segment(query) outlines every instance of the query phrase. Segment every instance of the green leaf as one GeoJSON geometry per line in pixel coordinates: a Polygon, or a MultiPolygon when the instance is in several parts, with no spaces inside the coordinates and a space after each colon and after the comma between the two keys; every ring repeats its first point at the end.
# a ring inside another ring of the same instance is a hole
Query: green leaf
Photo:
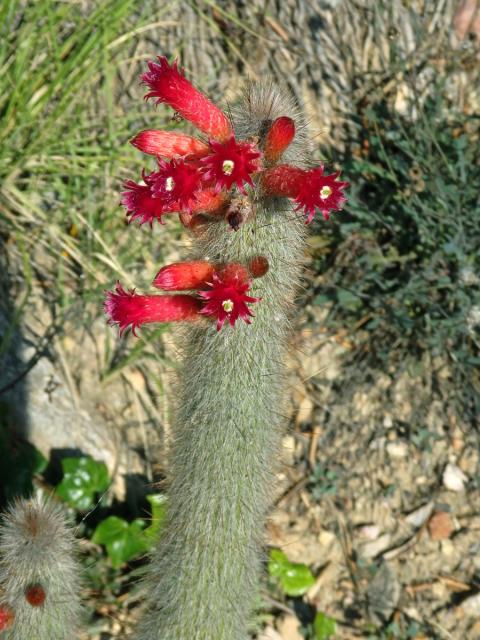
{"type": "Polygon", "coordinates": [[[315,617],[313,627],[314,625],[315,640],[326,640],[335,634],[336,630],[336,623],[334,619],[329,617],[322,612],[317,612],[315,617]]]}
{"type": "Polygon", "coordinates": [[[145,539],[144,532],[145,521],[142,519],[137,519],[129,523],[125,520],[116,516],[109,516],[97,526],[92,537],[92,541],[97,544],[102,544],[106,547],[107,553],[111,561],[112,567],[117,568],[132,558],[148,550],[148,546],[145,539]]]}
{"type": "Polygon", "coordinates": [[[166,517],[166,508],[167,510],[166,496],[161,494],[152,494],[146,496],[151,506],[152,516],[151,524],[143,532],[146,542],[152,545],[158,538],[166,517]]]}
{"type": "Polygon", "coordinates": [[[314,583],[315,579],[307,565],[300,563],[291,563],[283,552],[277,549],[272,549],[269,556],[268,571],[270,576],[278,578],[282,589],[286,595],[294,597],[303,595],[314,583]]]}
{"type": "Polygon", "coordinates": [[[56,489],[56,494],[71,506],[81,511],[85,511],[93,507],[96,494],[105,492],[108,487],[110,482],[106,465],[102,462],[96,461],[89,457],[77,457],[73,458],[63,458],[62,463],[64,477],[56,489]]]}

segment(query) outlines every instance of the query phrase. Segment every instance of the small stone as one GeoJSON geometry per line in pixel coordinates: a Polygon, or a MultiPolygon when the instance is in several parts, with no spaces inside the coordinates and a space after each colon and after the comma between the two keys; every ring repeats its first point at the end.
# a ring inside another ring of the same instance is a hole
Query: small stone
{"type": "Polygon", "coordinates": [[[445,468],[443,475],[443,483],[446,488],[451,491],[460,492],[464,490],[465,486],[464,486],[468,479],[461,469],[456,465],[452,463],[448,463],[445,468]]]}
{"type": "Polygon", "coordinates": [[[282,617],[277,624],[278,631],[280,635],[283,640],[304,640],[303,636],[301,635],[300,630],[301,624],[297,617],[292,615],[287,615],[282,617]]]}
{"type": "Polygon", "coordinates": [[[450,539],[445,539],[441,541],[441,554],[446,555],[444,556],[450,557],[454,555],[455,551],[455,547],[453,543],[450,539]]]}
{"type": "Polygon", "coordinates": [[[264,631],[259,637],[259,640],[283,640],[280,634],[276,631],[270,626],[267,626],[264,631]]]}
{"type": "Polygon", "coordinates": [[[373,541],[367,543],[361,546],[360,552],[363,558],[367,559],[374,558],[380,554],[388,548],[391,544],[391,536],[388,532],[373,541]]]}
{"type": "Polygon", "coordinates": [[[406,516],[405,521],[412,526],[416,528],[420,528],[428,519],[432,513],[434,505],[433,502],[428,502],[406,516]]]}
{"type": "Polygon", "coordinates": [[[480,593],[469,597],[464,600],[461,605],[461,609],[463,610],[464,614],[470,617],[480,617],[480,593]]]}
{"type": "Polygon", "coordinates": [[[380,527],[376,525],[365,525],[359,528],[359,534],[364,538],[368,540],[373,540],[377,539],[380,534],[380,527]]]}
{"type": "Polygon", "coordinates": [[[455,528],[453,520],[449,513],[443,512],[435,512],[428,523],[428,530],[432,540],[443,540],[448,539],[455,530],[455,528]]]}
{"type": "Polygon", "coordinates": [[[395,441],[391,442],[388,442],[386,446],[386,450],[388,454],[391,458],[401,459],[407,457],[408,453],[408,447],[406,443],[401,441],[395,441]]]}

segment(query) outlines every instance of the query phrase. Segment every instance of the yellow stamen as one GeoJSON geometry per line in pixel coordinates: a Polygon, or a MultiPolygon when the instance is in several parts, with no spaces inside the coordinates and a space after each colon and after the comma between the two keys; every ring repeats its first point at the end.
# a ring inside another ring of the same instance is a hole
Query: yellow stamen
{"type": "Polygon", "coordinates": [[[229,313],[233,310],[234,304],[232,300],[228,299],[224,301],[223,300],[222,306],[225,312],[229,313]]]}
{"type": "Polygon", "coordinates": [[[320,191],[320,197],[321,199],[325,199],[329,197],[332,193],[332,189],[328,186],[324,185],[320,191]]]}
{"type": "Polygon", "coordinates": [[[231,175],[233,171],[234,167],[234,162],[231,160],[224,160],[222,164],[222,170],[225,175],[231,175]]]}
{"type": "Polygon", "coordinates": [[[166,178],[165,185],[165,190],[168,192],[172,191],[175,185],[173,178],[173,177],[170,176],[166,178]]]}

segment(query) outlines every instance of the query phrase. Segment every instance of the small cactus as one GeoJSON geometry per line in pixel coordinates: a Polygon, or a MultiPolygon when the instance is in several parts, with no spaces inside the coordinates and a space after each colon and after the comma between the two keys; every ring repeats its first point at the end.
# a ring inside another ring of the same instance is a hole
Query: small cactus
{"type": "Polygon", "coordinates": [[[73,640],[77,638],[81,612],[80,599],[80,568],[75,559],[75,538],[62,507],[52,501],[37,496],[31,499],[17,499],[3,516],[0,527],[0,631],[2,640],[73,640]]]}

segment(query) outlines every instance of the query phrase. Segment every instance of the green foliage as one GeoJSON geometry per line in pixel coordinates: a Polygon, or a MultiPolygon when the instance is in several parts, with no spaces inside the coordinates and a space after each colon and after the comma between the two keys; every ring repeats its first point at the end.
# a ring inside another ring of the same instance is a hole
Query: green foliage
{"type": "Polygon", "coordinates": [[[148,541],[144,534],[145,521],[142,519],[136,519],[129,523],[122,518],[115,516],[109,516],[98,525],[92,537],[94,543],[105,545],[109,557],[111,561],[112,567],[117,568],[129,560],[138,555],[147,551],[149,547],[148,541]]]}
{"type": "Polygon", "coordinates": [[[351,352],[356,366],[351,375],[360,374],[360,363],[385,370],[389,365],[400,366],[421,374],[422,355],[428,355],[427,362],[436,359],[450,368],[453,388],[460,390],[455,399],[461,412],[471,419],[480,409],[479,343],[480,315],[480,212],[478,194],[480,171],[477,155],[480,127],[476,118],[462,114],[452,114],[439,97],[417,105],[416,121],[404,119],[383,100],[372,98],[359,117],[359,138],[353,141],[342,161],[344,172],[350,182],[348,213],[338,214],[336,225],[322,226],[321,246],[313,242],[318,268],[324,275],[324,283],[313,300],[328,309],[327,324],[334,330],[350,328],[355,348],[351,352]]]}
{"type": "Polygon", "coordinates": [[[334,619],[328,616],[322,612],[317,612],[315,616],[313,624],[314,636],[314,640],[327,640],[333,636],[336,632],[336,623],[334,619]]]}
{"type": "Polygon", "coordinates": [[[56,494],[71,506],[81,511],[85,511],[93,507],[96,496],[106,491],[110,483],[107,467],[103,462],[96,461],[88,457],[63,458],[62,465],[64,475],[62,480],[56,489],[56,494]]]}
{"type": "Polygon", "coordinates": [[[147,499],[151,506],[151,523],[143,532],[145,539],[151,543],[155,542],[158,539],[160,532],[164,525],[167,511],[167,505],[166,496],[162,494],[152,494],[146,496],[147,499]]]}
{"type": "Polygon", "coordinates": [[[129,523],[124,519],[117,516],[110,516],[103,520],[96,528],[91,539],[94,543],[104,545],[113,568],[118,568],[130,560],[148,551],[158,539],[161,530],[163,526],[166,514],[166,497],[161,494],[153,494],[147,496],[152,512],[150,525],[146,527],[146,520],[138,518],[129,523]]]}
{"type": "Polygon", "coordinates": [[[330,468],[325,464],[320,462],[315,465],[313,472],[309,478],[309,488],[312,495],[315,500],[319,500],[326,495],[333,495],[337,493],[337,485],[339,478],[339,474],[334,470],[330,468]]]}
{"type": "Polygon", "coordinates": [[[268,572],[271,577],[277,578],[282,590],[286,595],[294,597],[301,596],[307,592],[310,587],[314,584],[315,580],[308,566],[302,563],[296,563],[290,562],[285,554],[280,550],[276,549],[272,549],[269,555],[268,572]]]}

